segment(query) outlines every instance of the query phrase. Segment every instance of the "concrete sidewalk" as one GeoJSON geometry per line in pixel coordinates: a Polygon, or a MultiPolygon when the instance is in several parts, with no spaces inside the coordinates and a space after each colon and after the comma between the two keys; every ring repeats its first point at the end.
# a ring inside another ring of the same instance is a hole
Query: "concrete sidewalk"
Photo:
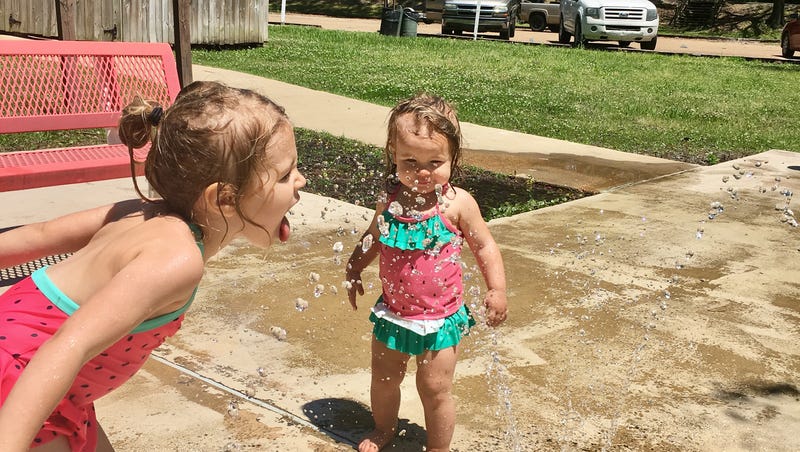
{"type": "MultiPolygon", "coordinates": [[[[496,163],[486,151],[514,154],[505,159],[515,162],[515,166],[492,168],[502,171],[529,175],[542,182],[582,189],[593,192],[681,171],[695,166],[687,164],[643,155],[625,153],[605,148],[487,127],[463,122],[464,147],[477,152],[467,152],[466,161],[489,167],[496,163]]],[[[285,83],[248,74],[216,68],[193,65],[194,80],[218,81],[252,89],[266,95],[284,107],[296,126],[326,132],[336,136],[344,136],[381,147],[385,145],[389,108],[320,91],[301,88],[285,83]]]]}
{"type": "MultiPolygon", "coordinates": [[[[800,355],[799,229],[792,226],[792,192],[800,188],[800,155],[778,150],[710,167],[698,167],[555,140],[464,124],[467,147],[536,157],[518,172],[537,172],[559,154],[631,170],[624,183],[591,182],[601,194],[490,223],[506,262],[511,312],[507,324],[496,330],[477,327],[463,345],[454,381],[459,412],[453,450],[798,450],[800,355]]],[[[352,312],[340,287],[347,256],[371,218],[369,209],[306,193],[292,214],[293,239],[266,252],[238,243],[212,261],[183,327],[128,384],[98,404],[99,419],[119,451],[348,450],[369,427],[369,306],[380,290],[374,265],[366,276],[371,283],[358,311],[352,312]],[[308,310],[295,310],[297,297],[310,301],[308,310]]],[[[283,105],[296,125],[383,145],[387,108],[246,75],[196,66],[195,79],[216,80],[261,91],[283,105]]],[[[127,179],[0,194],[3,226],[27,223],[69,211],[134,196],[127,179]]],[[[413,384],[413,365],[403,386],[400,435],[390,450],[422,450],[424,418],[413,384]]],[[[535,177],[571,186],[590,180],[592,168],[575,175],[565,167],[535,177]]],[[[468,252],[466,287],[483,286],[468,252]]],[[[479,297],[467,299],[479,316],[479,297]]]]}

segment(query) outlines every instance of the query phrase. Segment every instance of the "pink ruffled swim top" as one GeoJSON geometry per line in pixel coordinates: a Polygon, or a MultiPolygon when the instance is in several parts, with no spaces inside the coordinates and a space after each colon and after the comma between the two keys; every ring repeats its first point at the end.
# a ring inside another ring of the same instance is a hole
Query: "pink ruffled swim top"
{"type": "Polygon", "coordinates": [[[410,217],[394,214],[391,207],[384,211],[379,221],[380,237],[380,276],[383,288],[382,302],[394,313],[407,319],[442,319],[456,312],[463,303],[463,287],[460,254],[463,240],[461,233],[441,212],[438,205],[424,216],[410,217]]]}

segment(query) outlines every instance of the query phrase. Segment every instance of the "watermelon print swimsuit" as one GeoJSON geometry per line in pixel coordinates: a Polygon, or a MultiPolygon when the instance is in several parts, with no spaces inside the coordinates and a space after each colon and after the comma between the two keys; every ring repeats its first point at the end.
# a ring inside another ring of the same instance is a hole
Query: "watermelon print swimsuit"
{"type": "MultiPolygon", "coordinates": [[[[152,351],[177,332],[196,292],[196,288],[191,297],[179,310],[145,321],[130,333],[95,357],[82,367],[69,390],[43,425],[30,447],[40,446],[62,435],[69,439],[71,451],[95,451],[98,438],[97,422],[93,402],[122,385],[142,367],[152,351]]],[[[13,386],[30,360],[42,344],[52,337],[60,327],[79,306],[56,287],[49,278],[45,267],[37,270],[30,276],[14,285],[0,296],[0,406],[4,403],[13,386]]],[[[197,242],[202,253],[202,241],[197,242]]]]}
{"type": "Polygon", "coordinates": [[[464,304],[461,261],[462,234],[442,213],[438,204],[429,212],[424,215],[403,216],[393,193],[388,202],[389,206],[378,219],[380,255],[380,277],[383,289],[382,295],[373,309],[369,319],[375,323],[373,330],[375,337],[392,349],[415,355],[422,353],[426,350],[437,350],[456,345],[474,322],[464,304]]]}

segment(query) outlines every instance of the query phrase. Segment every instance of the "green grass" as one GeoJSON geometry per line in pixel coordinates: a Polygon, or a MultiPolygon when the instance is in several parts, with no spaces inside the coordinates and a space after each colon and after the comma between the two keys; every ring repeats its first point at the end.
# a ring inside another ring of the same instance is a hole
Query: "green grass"
{"type": "Polygon", "coordinates": [[[795,124],[800,124],[800,91],[796,88],[800,75],[800,65],[755,62],[734,58],[705,58],[522,45],[501,42],[422,38],[394,38],[372,33],[345,32],[295,26],[273,26],[264,47],[233,50],[193,50],[194,63],[241,71],[387,106],[422,90],[442,95],[456,105],[462,121],[554,138],[695,163],[713,163],[773,149],[800,151],[795,124]]]}

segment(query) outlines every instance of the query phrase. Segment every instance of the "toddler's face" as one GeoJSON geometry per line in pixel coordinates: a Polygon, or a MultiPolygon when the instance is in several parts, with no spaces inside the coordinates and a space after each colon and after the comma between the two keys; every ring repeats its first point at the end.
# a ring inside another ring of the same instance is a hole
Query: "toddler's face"
{"type": "Polygon", "coordinates": [[[444,185],[449,181],[451,174],[451,155],[447,138],[442,134],[431,129],[426,123],[416,123],[410,115],[404,115],[397,118],[397,138],[394,144],[393,161],[397,167],[397,172],[401,183],[413,191],[420,193],[428,193],[433,192],[436,185],[444,185]]]}

